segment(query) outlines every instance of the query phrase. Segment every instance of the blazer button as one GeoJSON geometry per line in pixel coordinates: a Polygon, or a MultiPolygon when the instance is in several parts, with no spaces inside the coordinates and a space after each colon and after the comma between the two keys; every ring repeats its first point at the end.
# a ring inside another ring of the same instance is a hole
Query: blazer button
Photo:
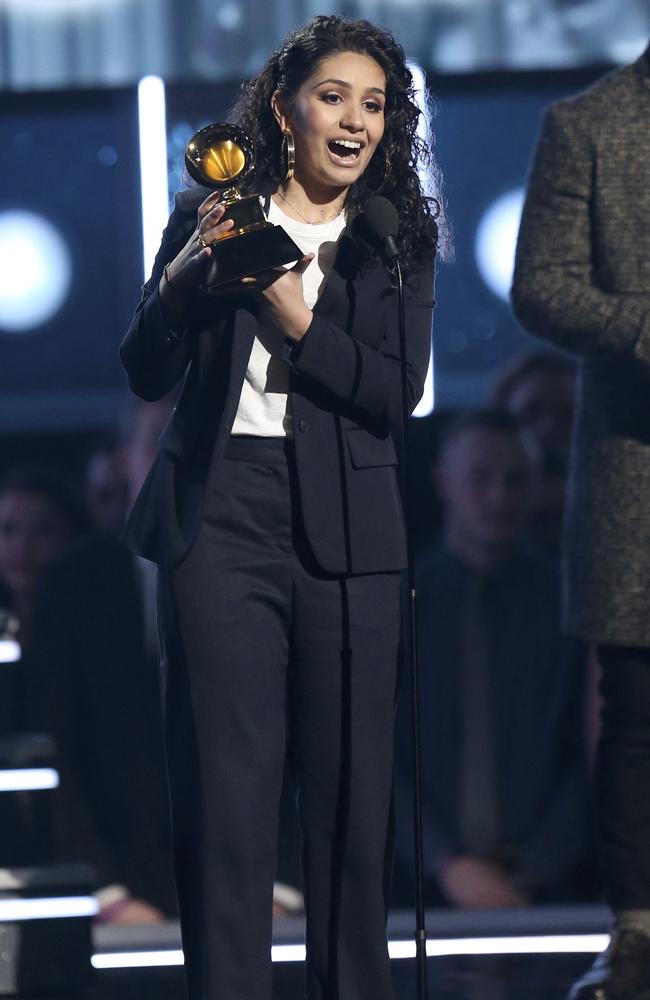
{"type": "Polygon", "coordinates": [[[302,433],[306,432],[309,428],[308,422],[301,418],[298,422],[298,432],[302,433]]]}

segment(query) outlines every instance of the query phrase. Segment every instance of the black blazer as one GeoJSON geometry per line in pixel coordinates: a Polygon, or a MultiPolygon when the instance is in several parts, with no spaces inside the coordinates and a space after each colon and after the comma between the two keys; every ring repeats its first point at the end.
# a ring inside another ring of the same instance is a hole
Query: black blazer
{"type": "MultiPolygon", "coordinates": [[[[405,537],[396,470],[401,408],[397,296],[385,268],[360,252],[347,227],[339,239],[336,261],[314,311],[314,319],[300,344],[286,343],[285,356],[290,368],[290,399],[293,418],[296,469],[303,521],[311,548],[323,570],[337,574],[400,570],[405,564],[405,537]]],[[[186,375],[181,397],[161,440],[161,450],[130,513],[123,539],[142,556],[168,566],[176,565],[189,551],[198,527],[209,467],[216,475],[232,426],[258,322],[259,308],[251,294],[239,294],[218,299],[197,295],[182,340],[171,332],[161,310],[158,288],[164,265],[178,253],[196,227],[198,205],[208,195],[206,189],[196,188],[179,193],[148,283],[120,349],[132,391],[146,400],[157,400],[186,375]]],[[[434,262],[409,280],[406,291],[408,403],[412,411],[421,395],[429,361],[434,274],[434,262]]]]}

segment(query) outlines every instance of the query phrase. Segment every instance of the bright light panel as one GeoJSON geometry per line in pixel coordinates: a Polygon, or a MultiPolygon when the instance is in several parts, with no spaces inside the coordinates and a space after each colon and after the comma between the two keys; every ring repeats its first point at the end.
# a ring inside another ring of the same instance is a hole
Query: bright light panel
{"type": "Polygon", "coordinates": [[[21,654],[21,647],[17,641],[13,639],[0,639],[0,664],[5,664],[14,663],[20,660],[21,654]]]}
{"type": "Polygon", "coordinates": [[[70,288],[72,276],[72,262],[71,255],[63,235],[47,218],[30,211],[17,209],[0,212],[0,332],[21,333],[39,327],[54,317],[64,303],[70,288]]]}
{"type": "Polygon", "coordinates": [[[163,230],[167,221],[169,206],[165,99],[164,82],[160,77],[148,76],[139,81],[138,91],[141,189],[145,280],[150,275],[163,230]]]}
{"type": "Polygon", "coordinates": [[[503,301],[508,302],[513,273],[517,238],[524,201],[524,190],[519,188],[506,192],[496,199],[483,214],[477,229],[475,241],[475,259],[482,278],[490,290],[503,301]]]}
{"type": "MultiPolygon", "coordinates": [[[[560,954],[597,954],[604,950],[609,942],[609,934],[575,934],[571,935],[542,935],[534,936],[439,939],[428,939],[426,949],[427,956],[434,957],[473,955],[560,954]]],[[[92,960],[93,967],[97,969],[111,969],[179,966],[184,963],[181,949],[156,951],[120,952],[93,955],[92,960]]],[[[304,944],[272,946],[272,962],[305,962],[306,953],[304,944]]],[[[411,959],[416,955],[415,942],[411,940],[388,942],[389,954],[392,960],[411,959]]]]}
{"type": "Polygon", "coordinates": [[[91,896],[75,897],[71,896],[56,898],[11,899],[0,899],[0,922],[15,922],[40,919],[50,919],[86,917],[92,917],[96,915],[99,908],[96,900],[91,896]]]}
{"type": "Polygon", "coordinates": [[[56,789],[59,785],[59,774],[54,768],[21,768],[19,769],[0,769],[0,792],[35,791],[56,789]]]}
{"type": "Polygon", "coordinates": [[[93,955],[91,961],[94,968],[99,970],[114,969],[143,968],[179,966],[184,964],[183,952],[179,949],[175,950],[120,952],[93,955]]]}

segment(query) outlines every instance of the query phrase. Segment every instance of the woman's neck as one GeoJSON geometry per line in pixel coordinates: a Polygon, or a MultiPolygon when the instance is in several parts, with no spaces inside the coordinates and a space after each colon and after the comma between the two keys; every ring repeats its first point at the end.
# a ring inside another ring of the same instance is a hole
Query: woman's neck
{"type": "Polygon", "coordinates": [[[299,181],[294,178],[287,183],[280,186],[272,197],[285,213],[296,221],[312,224],[324,223],[337,217],[344,208],[348,188],[334,188],[322,189],[308,188],[299,181]]]}

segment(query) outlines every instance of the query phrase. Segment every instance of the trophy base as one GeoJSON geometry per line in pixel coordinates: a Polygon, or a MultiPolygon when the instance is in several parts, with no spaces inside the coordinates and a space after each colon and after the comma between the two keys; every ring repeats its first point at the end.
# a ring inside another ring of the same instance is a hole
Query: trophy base
{"type": "Polygon", "coordinates": [[[302,258],[303,252],[280,226],[268,224],[262,228],[255,229],[237,236],[216,241],[211,245],[212,253],[202,291],[211,294],[218,294],[222,287],[230,282],[290,263],[295,262],[302,258]]]}

